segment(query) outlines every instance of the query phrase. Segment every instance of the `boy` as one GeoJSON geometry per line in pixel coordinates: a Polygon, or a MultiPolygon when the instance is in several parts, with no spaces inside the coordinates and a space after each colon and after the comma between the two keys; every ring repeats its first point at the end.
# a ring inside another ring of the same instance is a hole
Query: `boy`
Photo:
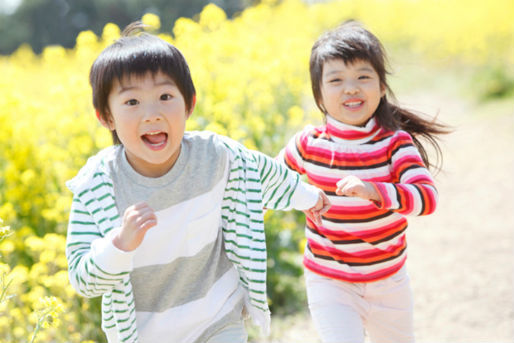
{"type": "Polygon", "coordinates": [[[129,35],[142,27],[136,23],[128,26],[121,38],[103,51],[94,62],[90,74],[94,104],[99,122],[112,132],[114,145],[91,157],[75,178],[66,183],[74,195],[69,222],[66,253],[69,265],[70,282],[81,295],[89,297],[102,296],[102,326],[109,342],[246,342],[247,336],[243,323],[243,312],[248,313],[266,332],[269,328],[269,312],[266,301],[266,256],[263,226],[263,208],[305,210],[307,215],[317,221],[329,205],[327,197],[320,190],[299,181],[299,176],[263,154],[248,150],[228,138],[205,132],[185,132],[185,123],[195,106],[195,90],[186,61],[175,47],[150,34],[129,35]]]}

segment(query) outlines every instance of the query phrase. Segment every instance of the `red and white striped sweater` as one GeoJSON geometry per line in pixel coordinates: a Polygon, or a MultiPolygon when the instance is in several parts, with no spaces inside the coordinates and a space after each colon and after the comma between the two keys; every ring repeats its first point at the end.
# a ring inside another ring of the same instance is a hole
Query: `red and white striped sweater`
{"type": "Polygon", "coordinates": [[[318,226],[307,218],[306,227],[307,244],[304,256],[304,264],[309,270],[328,277],[350,282],[370,282],[385,278],[393,274],[403,266],[407,257],[405,231],[407,227],[406,215],[428,215],[436,209],[437,193],[432,177],[423,162],[411,136],[405,131],[388,131],[378,126],[373,117],[363,128],[347,125],[327,116],[327,124],[319,127],[307,127],[292,138],[280,156],[290,168],[307,176],[308,182],[325,191],[332,203],[330,210],[323,215],[322,225],[318,226]],[[336,182],[348,175],[354,175],[365,181],[373,183],[382,201],[376,202],[355,197],[339,196],[335,194],[336,182]]]}

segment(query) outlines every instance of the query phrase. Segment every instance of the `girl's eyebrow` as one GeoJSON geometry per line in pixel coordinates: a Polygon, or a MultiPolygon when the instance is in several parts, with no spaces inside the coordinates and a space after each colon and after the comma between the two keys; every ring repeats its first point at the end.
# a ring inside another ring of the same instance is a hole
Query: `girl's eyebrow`
{"type": "Polygon", "coordinates": [[[334,75],[337,75],[343,73],[344,71],[339,69],[336,69],[329,71],[325,73],[323,73],[323,77],[325,78],[330,77],[334,75]]]}
{"type": "MultiPolygon", "coordinates": [[[[327,77],[332,75],[337,74],[344,72],[343,70],[339,69],[335,69],[323,74],[323,76],[327,77]]],[[[362,66],[364,67],[360,67],[356,70],[359,72],[368,72],[372,73],[374,72],[373,68],[366,66],[362,66]]]]}
{"type": "Polygon", "coordinates": [[[356,70],[358,71],[372,72],[374,71],[373,68],[366,66],[362,67],[361,67],[356,70]]]}

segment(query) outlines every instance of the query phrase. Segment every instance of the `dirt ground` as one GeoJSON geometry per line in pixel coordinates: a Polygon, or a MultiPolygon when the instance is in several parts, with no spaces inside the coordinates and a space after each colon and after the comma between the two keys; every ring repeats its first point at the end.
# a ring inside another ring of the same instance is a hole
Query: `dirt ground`
{"type": "MultiPolygon", "coordinates": [[[[443,171],[435,176],[440,200],[436,213],[428,217],[410,218],[408,233],[409,254],[408,267],[415,298],[415,330],[417,342],[424,343],[485,342],[514,342],[514,117],[514,100],[478,105],[441,92],[413,94],[401,100],[429,113],[439,112],[439,119],[455,128],[455,132],[445,137],[442,145],[444,156],[443,171]]],[[[296,316],[278,319],[272,317],[272,337],[267,342],[319,342],[306,312],[296,316]]]]}

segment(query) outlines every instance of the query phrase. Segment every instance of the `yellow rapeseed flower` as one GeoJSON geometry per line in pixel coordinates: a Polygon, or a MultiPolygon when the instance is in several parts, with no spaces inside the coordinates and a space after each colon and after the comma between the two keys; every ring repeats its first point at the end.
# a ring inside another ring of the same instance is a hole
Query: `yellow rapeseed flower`
{"type": "Polygon", "coordinates": [[[150,30],[155,31],[160,29],[161,26],[160,17],[152,13],[147,13],[143,15],[141,20],[143,24],[148,25],[150,30]]]}
{"type": "Polygon", "coordinates": [[[97,43],[98,39],[94,32],[90,30],[86,30],[88,31],[83,31],[79,33],[76,39],[76,48],[92,47],[93,46],[97,43]]]}
{"type": "Polygon", "coordinates": [[[224,10],[212,3],[208,3],[210,4],[206,5],[200,14],[199,24],[204,27],[210,30],[214,30],[220,27],[225,21],[227,17],[224,10]]]}
{"type": "Polygon", "coordinates": [[[6,237],[12,234],[11,229],[10,231],[10,226],[1,226],[3,224],[3,220],[1,218],[0,221],[0,241],[4,239],[6,237]]]}
{"type": "Polygon", "coordinates": [[[56,297],[52,296],[45,296],[38,301],[35,305],[35,314],[37,317],[37,326],[45,328],[54,327],[58,327],[60,323],[60,316],[64,311],[64,306],[61,300],[56,297]]]}
{"type": "Polygon", "coordinates": [[[120,29],[116,24],[112,23],[107,23],[104,27],[102,33],[102,39],[105,43],[110,44],[119,38],[121,34],[121,30],[120,29]]]}

